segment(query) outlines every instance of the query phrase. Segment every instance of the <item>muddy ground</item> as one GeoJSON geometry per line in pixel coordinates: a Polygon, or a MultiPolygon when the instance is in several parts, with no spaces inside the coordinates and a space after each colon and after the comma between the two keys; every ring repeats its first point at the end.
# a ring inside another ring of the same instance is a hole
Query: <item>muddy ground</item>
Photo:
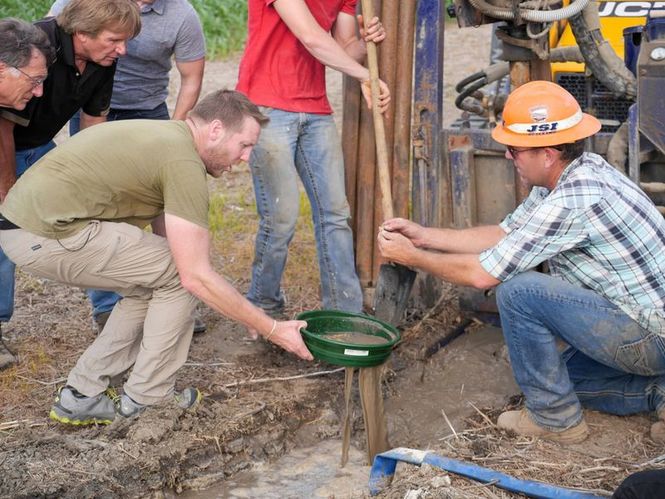
{"type": "MultiPolygon", "coordinates": [[[[89,307],[83,292],[19,274],[15,317],[3,329],[3,334],[22,361],[17,367],[0,373],[0,497],[162,497],[185,490],[208,488],[257,463],[273,461],[293,449],[340,437],[343,374],[324,364],[302,362],[263,342],[247,342],[244,329],[203,307],[202,314],[209,331],[194,338],[188,362],[179,373],[178,387],[197,386],[206,394],[202,403],[193,413],[166,406],[147,411],[135,421],[119,421],[107,427],[70,428],[51,422],[47,416],[54,394],[81,353],[94,338],[89,307]]],[[[455,290],[447,289],[443,300],[433,310],[411,311],[402,331],[407,338],[388,363],[384,388],[391,441],[396,446],[424,448],[520,476],[591,490],[607,495],[628,473],[653,465],[662,450],[648,440],[649,416],[621,418],[592,413],[586,415],[593,434],[586,443],[566,448],[532,439],[516,438],[497,430],[492,423],[503,408],[519,403],[518,391],[511,377],[499,330],[475,322],[465,335],[425,360],[422,353],[458,321],[455,290]]],[[[209,186],[222,204],[224,217],[236,221],[215,242],[212,256],[216,266],[239,290],[246,291],[254,223],[251,184],[247,168],[240,168],[209,186]]],[[[507,493],[428,468],[401,466],[395,483],[382,497],[513,497],[507,493]]],[[[291,314],[318,307],[311,225],[304,219],[292,248],[285,283],[291,314]]],[[[488,52],[488,29],[460,31],[452,25],[446,34],[446,123],[453,121],[452,88],[462,69],[465,75],[482,67],[488,52]]],[[[206,90],[235,84],[238,58],[226,61],[209,63],[206,72],[206,90]]],[[[353,418],[353,443],[359,450],[365,446],[361,414],[356,400],[353,418]]],[[[342,81],[332,74],[331,87],[334,105],[339,109],[342,81]]],[[[352,496],[365,497],[368,491],[360,487],[352,496]]]]}

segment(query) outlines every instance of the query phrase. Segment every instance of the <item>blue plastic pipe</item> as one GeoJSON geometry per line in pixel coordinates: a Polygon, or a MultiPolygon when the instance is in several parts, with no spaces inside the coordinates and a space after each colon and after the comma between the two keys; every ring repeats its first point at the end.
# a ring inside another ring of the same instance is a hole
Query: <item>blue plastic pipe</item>
{"type": "Polygon", "coordinates": [[[391,484],[398,460],[419,466],[426,463],[444,470],[453,473],[484,483],[489,483],[503,489],[535,498],[587,499],[604,497],[535,481],[518,479],[509,475],[469,463],[440,456],[430,452],[406,448],[396,448],[389,451],[376,455],[370,472],[369,483],[370,495],[376,495],[391,484]]]}

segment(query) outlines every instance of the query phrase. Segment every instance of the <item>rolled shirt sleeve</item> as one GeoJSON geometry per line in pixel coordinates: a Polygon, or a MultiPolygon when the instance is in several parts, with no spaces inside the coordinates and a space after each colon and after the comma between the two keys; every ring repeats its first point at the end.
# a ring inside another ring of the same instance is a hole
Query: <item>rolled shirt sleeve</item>
{"type": "Polygon", "coordinates": [[[499,225],[508,233],[497,245],[481,253],[479,257],[481,266],[494,277],[503,282],[520,273],[531,269],[557,255],[570,249],[583,246],[589,239],[583,210],[575,209],[559,205],[544,198],[546,191],[536,188],[524,202],[499,225]]]}

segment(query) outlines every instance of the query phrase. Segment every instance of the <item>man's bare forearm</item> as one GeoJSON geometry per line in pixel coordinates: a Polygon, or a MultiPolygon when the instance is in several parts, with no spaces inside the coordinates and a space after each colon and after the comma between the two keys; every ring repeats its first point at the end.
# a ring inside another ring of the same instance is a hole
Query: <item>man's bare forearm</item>
{"type": "Polygon", "coordinates": [[[491,225],[460,229],[425,228],[424,244],[420,247],[451,253],[466,254],[478,254],[495,245],[506,235],[505,231],[498,225],[491,225]]]}
{"type": "Polygon", "coordinates": [[[418,249],[413,256],[409,264],[417,268],[440,278],[446,282],[483,289],[491,288],[501,283],[481,267],[477,254],[458,254],[440,253],[435,251],[418,249]]]}
{"type": "Polygon", "coordinates": [[[84,112],[81,112],[80,117],[80,129],[82,130],[96,124],[102,123],[106,122],[106,116],[93,116],[89,115],[84,112]]]}

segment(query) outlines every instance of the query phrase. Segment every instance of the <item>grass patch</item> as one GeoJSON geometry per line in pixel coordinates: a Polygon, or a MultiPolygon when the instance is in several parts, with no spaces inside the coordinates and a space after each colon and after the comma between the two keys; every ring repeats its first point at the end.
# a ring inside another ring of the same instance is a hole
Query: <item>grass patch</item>
{"type": "MultiPolygon", "coordinates": [[[[246,37],[247,13],[247,0],[189,0],[198,13],[202,23],[207,45],[207,55],[208,59],[222,58],[239,51],[243,48],[246,37]]],[[[9,17],[17,17],[29,21],[33,21],[41,18],[46,15],[52,4],[52,0],[3,0],[0,4],[0,18],[9,17]]]]}

